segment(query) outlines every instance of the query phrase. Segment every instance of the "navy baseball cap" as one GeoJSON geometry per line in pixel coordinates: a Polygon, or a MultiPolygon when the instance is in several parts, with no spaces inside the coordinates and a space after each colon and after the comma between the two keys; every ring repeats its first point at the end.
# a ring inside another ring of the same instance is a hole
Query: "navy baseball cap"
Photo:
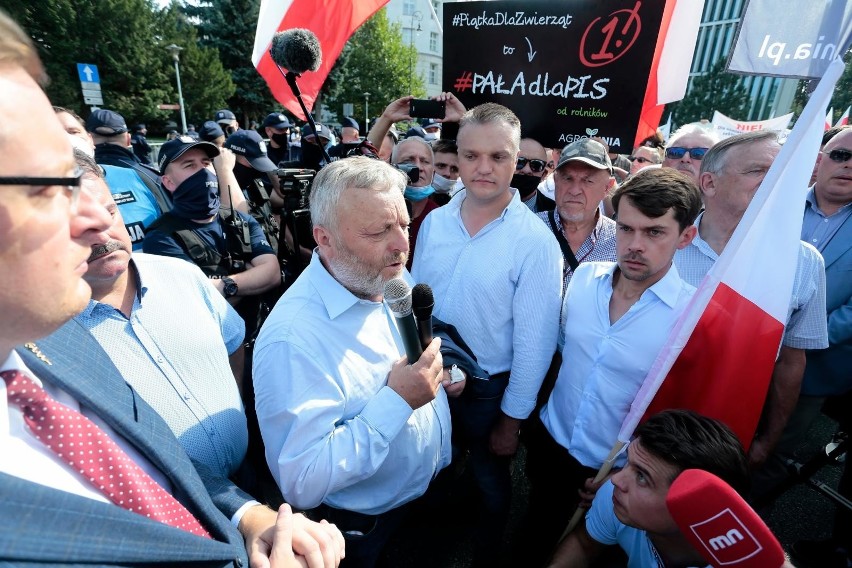
{"type": "Polygon", "coordinates": [[[410,138],[415,137],[426,138],[426,134],[423,128],[419,126],[414,126],[409,129],[405,134],[405,138],[410,138]]]}
{"type": "Polygon", "coordinates": [[[230,123],[230,121],[235,121],[236,117],[233,112],[227,109],[223,109],[216,112],[215,115],[214,120],[219,123],[223,122],[230,123]]]}
{"type": "Polygon", "coordinates": [[[433,118],[425,118],[420,121],[420,125],[424,130],[428,128],[436,127],[442,130],[442,123],[433,118]]]}
{"type": "Polygon", "coordinates": [[[165,171],[168,165],[189,150],[193,148],[198,148],[204,151],[208,157],[212,158],[220,154],[218,147],[211,143],[206,141],[197,141],[189,136],[183,135],[167,142],[162,145],[159,151],[158,164],[158,168],[161,174],[165,174],[165,171]]]}
{"type": "Polygon", "coordinates": [[[360,131],[359,124],[354,118],[350,117],[344,117],[341,126],[346,127],[354,128],[356,130],[360,131]]]}
{"type": "Polygon", "coordinates": [[[98,109],[91,113],[86,122],[86,129],[90,132],[105,136],[111,136],[123,133],[128,132],[128,128],[124,119],[121,115],[113,111],[104,109],[98,109]]]}
{"type": "MultiPolygon", "coordinates": [[[[331,136],[328,127],[324,126],[318,123],[316,125],[319,137],[331,141],[331,136]]],[[[310,125],[310,123],[306,123],[302,128],[302,139],[314,135],[314,132],[310,125]]]]}
{"type": "Polygon", "coordinates": [[[258,132],[251,130],[239,130],[228,137],[223,146],[229,149],[236,154],[244,156],[250,163],[253,168],[262,172],[269,172],[277,169],[277,166],[268,158],[265,143],[258,132]]]}
{"type": "Polygon", "coordinates": [[[271,113],[263,120],[262,127],[264,128],[268,127],[280,129],[286,128],[290,128],[294,125],[290,123],[288,118],[284,114],[280,113],[271,113]]]}
{"type": "Polygon", "coordinates": [[[198,132],[201,139],[210,142],[220,137],[224,137],[224,132],[217,122],[213,121],[205,121],[202,125],[198,132]]]}

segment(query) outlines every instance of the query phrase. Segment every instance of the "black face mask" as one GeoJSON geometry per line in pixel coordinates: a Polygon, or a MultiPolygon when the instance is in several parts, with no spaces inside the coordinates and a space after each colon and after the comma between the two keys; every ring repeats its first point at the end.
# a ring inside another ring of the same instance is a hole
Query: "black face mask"
{"type": "Polygon", "coordinates": [[[285,133],[281,134],[275,133],[270,136],[270,140],[280,147],[286,148],[288,144],[289,139],[289,135],[285,133]]]}
{"type": "Polygon", "coordinates": [[[233,170],[234,175],[240,188],[245,188],[254,182],[254,180],[259,178],[262,179],[267,176],[252,168],[239,163],[235,163],[233,170]]]}
{"type": "Polygon", "coordinates": [[[171,213],[180,218],[191,220],[201,220],[215,215],[219,212],[220,202],[218,187],[218,181],[215,175],[204,167],[182,182],[173,193],[174,206],[171,213]]]}
{"type": "Polygon", "coordinates": [[[536,190],[542,180],[538,177],[520,174],[514,174],[510,186],[518,189],[522,200],[526,200],[530,198],[536,190]]]}

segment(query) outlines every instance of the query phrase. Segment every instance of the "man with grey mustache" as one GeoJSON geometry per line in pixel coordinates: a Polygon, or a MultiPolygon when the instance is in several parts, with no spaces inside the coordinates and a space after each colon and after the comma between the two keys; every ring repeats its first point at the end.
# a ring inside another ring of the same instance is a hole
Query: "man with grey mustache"
{"type": "MultiPolygon", "coordinates": [[[[107,353],[125,380],[165,421],[197,468],[209,470],[221,479],[236,478],[249,482],[254,476],[243,466],[248,444],[247,423],[238,388],[243,362],[244,321],[196,266],[179,259],[135,252],[131,256],[131,241],[120,214],[94,160],[75,150],[76,162],[83,172],[82,187],[103,205],[112,217],[113,223],[100,240],[92,244],[85,280],[92,289],[92,298],[85,309],[73,319],[93,335],[107,353]]],[[[295,515],[294,550],[296,554],[322,554],[322,559],[312,558],[327,565],[337,565],[343,544],[342,534],[332,525],[310,521],[302,515],[295,515]]],[[[232,517],[249,543],[252,527],[271,526],[273,511],[236,487],[232,490],[244,503],[232,517]]],[[[258,495],[260,488],[242,482],[242,488],[258,495]]],[[[261,546],[259,541],[251,541],[250,547],[261,546]]]]}

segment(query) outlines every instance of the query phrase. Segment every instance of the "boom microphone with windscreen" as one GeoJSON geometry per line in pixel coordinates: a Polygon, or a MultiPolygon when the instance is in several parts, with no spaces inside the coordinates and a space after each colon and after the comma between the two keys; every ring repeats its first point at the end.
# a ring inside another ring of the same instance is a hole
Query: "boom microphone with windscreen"
{"type": "Polygon", "coordinates": [[[397,326],[401,336],[408,359],[408,364],[414,365],[422,354],[422,350],[414,317],[412,311],[412,289],[402,278],[395,278],[386,282],[384,286],[384,299],[396,318],[397,326]]]}
{"type": "Polygon", "coordinates": [[[716,476],[703,470],[690,469],[682,472],[672,484],[666,498],[666,506],[682,533],[697,551],[715,568],[781,568],[786,560],[782,547],[767,526],[747,503],[727,484],[716,476]]]}
{"type": "MultiPolygon", "coordinates": [[[[273,37],[269,51],[270,57],[286,81],[300,105],[307,121],[311,126],[313,132],[317,132],[316,125],[313,117],[309,112],[304,102],[296,80],[303,73],[309,70],[314,72],[320,67],[322,60],[321,45],[316,35],[308,29],[295,28],[276,33],[273,37]],[[287,73],[282,69],[288,69],[287,73]]],[[[331,160],[324,146],[317,143],[327,165],[331,160]]]]}
{"type": "Polygon", "coordinates": [[[316,71],[321,64],[322,58],[321,46],[317,37],[314,33],[306,29],[297,28],[276,33],[273,37],[270,49],[270,56],[277,65],[299,75],[309,70],[316,71]]]}

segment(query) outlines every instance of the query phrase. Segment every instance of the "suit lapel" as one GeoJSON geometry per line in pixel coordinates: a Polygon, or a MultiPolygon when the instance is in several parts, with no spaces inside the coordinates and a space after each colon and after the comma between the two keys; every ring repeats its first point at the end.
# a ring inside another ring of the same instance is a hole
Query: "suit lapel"
{"type": "Polygon", "coordinates": [[[852,216],[849,216],[835,234],[823,250],[822,254],[827,268],[849,250],[850,244],[852,241],[852,216]]]}
{"type": "Polygon", "coordinates": [[[0,559],[63,564],[120,564],[162,562],[172,564],[204,560],[213,565],[224,565],[235,558],[235,549],[228,544],[210,540],[157,522],[115,506],[36,484],[0,472],[0,489],[3,505],[0,509],[0,529],[7,538],[0,538],[0,559]]]}
{"type": "Polygon", "coordinates": [[[214,537],[220,540],[228,540],[228,521],[213,505],[191,462],[169,428],[156,412],[126,383],[106,353],[86,329],[72,319],[50,336],[36,342],[37,349],[52,364],[48,364],[31,349],[17,349],[27,365],[43,381],[55,384],[73,396],[81,405],[95,410],[106,423],[130,443],[170,480],[173,495],[196,516],[214,537]]]}

